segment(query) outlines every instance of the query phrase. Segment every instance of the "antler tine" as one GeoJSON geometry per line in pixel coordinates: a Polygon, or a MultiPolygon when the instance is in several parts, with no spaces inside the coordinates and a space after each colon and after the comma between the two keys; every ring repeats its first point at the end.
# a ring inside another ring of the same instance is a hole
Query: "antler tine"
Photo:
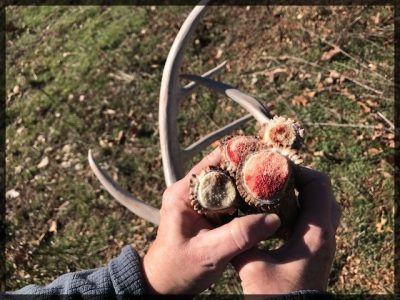
{"type": "Polygon", "coordinates": [[[88,158],[90,166],[92,170],[96,176],[105,188],[114,198],[124,206],[137,215],[142,218],[156,225],[159,225],[159,210],[145,203],[133,196],[128,192],[114,182],[111,177],[100,168],[94,160],[90,149],[88,153],[88,158]]]}
{"type": "Polygon", "coordinates": [[[208,134],[197,141],[188,147],[183,151],[183,158],[185,161],[191,158],[198,153],[203,150],[213,142],[221,138],[239,127],[247,122],[253,118],[252,114],[248,114],[244,116],[217,130],[213,132],[208,134]]]}
{"type": "Polygon", "coordinates": [[[246,109],[256,120],[262,124],[266,123],[272,116],[268,110],[256,99],[228,85],[208,78],[202,77],[196,75],[182,74],[181,77],[197,82],[199,84],[212,89],[220,93],[223,93],[246,109]]]}
{"type": "Polygon", "coordinates": [[[181,159],[181,150],[179,146],[177,127],[178,103],[180,90],[179,83],[179,75],[183,57],[183,54],[189,39],[200,19],[206,11],[208,0],[203,0],[194,8],[186,19],[179,31],[174,41],[166,61],[163,73],[160,91],[159,117],[160,141],[164,175],[167,186],[172,184],[184,176],[183,163],[181,159]]]}
{"type": "MultiPolygon", "coordinates": [[[[188,96],[189,94],[193,92],[193,91],[198,85],[197,83],[192,81],[188,84],[184,86],[181,90],[180,101],[184,98],[188,96]]],[[[226,60],[221,63],[220,64],[201,75],[201,77],[210,77],[216,74],[226,65],[227,61],[226,60]]]]}

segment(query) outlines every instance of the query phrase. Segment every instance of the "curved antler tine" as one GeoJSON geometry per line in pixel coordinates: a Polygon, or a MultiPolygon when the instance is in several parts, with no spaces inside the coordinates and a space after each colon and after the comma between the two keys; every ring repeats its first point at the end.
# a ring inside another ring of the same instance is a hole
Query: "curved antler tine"
{"type": "Polygon", "coordinates": [[[256,120],[262,124],[266,123],[272,116],[268,110],[256,99],[236,89],[231,86],[205,77],[201,77],[196,75],[182,74],[181,77],[187,79],[197,82],[199,84],[212,89],[220,93],[224,93],[230,98],[239,104],[249,112],[256,120]]]}
{"type": "Polygon", "coordinates": [[[200,139],[196,142],[192,144],[184,150],[182,152],[184,161],[186,161],[191,158],[198,153],[203,150],[213,142],[223,137],[234,130],[238,128],[253,118],[252,114],[248,114],[244,116],[217,130],[208,134],[200,139]]]}
{"type": "Polygon", "coordinates": [[[92,170],[98,179],[108,192],[120,203],[127,208],[132,212],[140,217],[145,219],[150,222],[156,225],[159,225],[159,210],[143,202],[135,197],[131,195],[125,190],[116,184],[107,173],[106,173],[97,165],[92,156],[91,149],[88,153],[88,158],[90,166],[92,170]]]}
{"type": "MultiPolygon", "coordinates": [[[[193,92],[197,85],[197,83],[192,81],[183,87],[181,91],[180,100],[186,97],[191,93],[193,92]]],[[[220,64],[201,75],[201,77],[210,77],[216,74],[227,64],[227,60],[226,60],[221,63],[220,64]]]]}
{"type": "Polygon", "coordinates": [[[202,0],[191,12],[188,16],[177,34],[167,58],[164,68],[160,90],[159,115],[160,141],[164,175],[167,186],[169,186],[184,176],[183,163],[181,157],[181,150],[179,146],[177,127],[178,103],[180,90],[179,81],[179,75],[183,57],[183,54],[189,39],[200,19],[206,11],[207,7],[205,6],[209,1],[202,0]]]}

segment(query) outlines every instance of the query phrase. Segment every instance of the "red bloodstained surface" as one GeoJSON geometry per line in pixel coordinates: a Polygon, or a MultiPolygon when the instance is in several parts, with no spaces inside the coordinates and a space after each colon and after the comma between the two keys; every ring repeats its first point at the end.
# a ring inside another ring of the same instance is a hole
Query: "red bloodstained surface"
{"type": "Polygon", "coordinates": [[[244,182],[250,193],[255,197],[259,199],[270,199],[279,193],[284,187],[289,175],[289,165],[287,159],[283,156],[277,153],[273,153],[264,151],[252,155],[246,162],[243,169],[243,174],[244,182]]]}
{"type": "Polygon", "coordinates": [[[249,137],[243,136],[239,136],[233,138],[229,140],[226,146],[226,153],[229,160],[234,166],[238,166],[238,165],[242,159],[247,153],[250,149],[255,147],[258,142],[257,139],[249,137]]]}
{"type": "Polygon", "coordinates": [[[277,126],[271,129],[270,136],[271,139],[278,143],[280,143],[285,140],[286,140],[290,137],[292,128],[285,124],[280,124],[282,125],[277,125],[277,126]]]}

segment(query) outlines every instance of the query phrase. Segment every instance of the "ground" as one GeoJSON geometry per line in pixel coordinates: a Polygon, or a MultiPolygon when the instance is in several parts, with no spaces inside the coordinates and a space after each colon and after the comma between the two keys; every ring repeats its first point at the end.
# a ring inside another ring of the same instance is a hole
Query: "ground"
{"type": "MultiPolygon", "coordinates": [[[[101,266],[118,254],[123,245],[132,243],[142,256],[156,236],[156,227],[135,216],[118,204],[101,186],[90,170],[86,153],[90,148],[99,162],[121,185],[146,202],[159,206],[165,186],[159,145],[158,114],[158,98],[163,66],[172,42],[191,7],[55,6],[10,7],[6,8],[7,25],[6,48],[6,143],[7,239],[6,250],[7,288],[13,290],[30,283],[44,285],[63,273],[101,266]]],[[[306,129],[305,146],[301,152],[306,165],[331,175],[336,197],[342,208],[343,214],[337,233],[337,249],[329,283],[329,291],[342,294],[355,293],[385,294],[394,292],[394,130],[391,126],[394,118],[394,11],[392,7],[341,6],[329,7],[289,7],[279,6],[223,7],[211,7],[199,26],[185,54],[183,72],[201,74],[226,59],[228,64],[217,78],[255,96],[275,114],[290,116],[300,121],[306,129]]],[[[181,143],[187,146],[203,135],[245,114],[242,108],[221,96],[202,87],[182,103],[178,123],[181,143]]],[[[233,270],[228,268],[222,279],[204,293],[240,293],[240,286],[233,270]]],[[[256,133],[254,120],[243,128],[245,133],[256,133]]]]}

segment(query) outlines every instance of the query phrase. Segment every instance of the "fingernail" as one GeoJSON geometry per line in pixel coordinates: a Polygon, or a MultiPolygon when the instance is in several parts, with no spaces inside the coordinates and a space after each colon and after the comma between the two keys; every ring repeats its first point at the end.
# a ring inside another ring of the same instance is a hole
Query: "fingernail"
{"type": "Polygon", "coordinates": [[[281,223],[281,221],[278,215],[274,213],[266,215],[266,216],[264,220],[265,224],[272,228],[276,230],[277,229],[280,227],[281,223]]]}

